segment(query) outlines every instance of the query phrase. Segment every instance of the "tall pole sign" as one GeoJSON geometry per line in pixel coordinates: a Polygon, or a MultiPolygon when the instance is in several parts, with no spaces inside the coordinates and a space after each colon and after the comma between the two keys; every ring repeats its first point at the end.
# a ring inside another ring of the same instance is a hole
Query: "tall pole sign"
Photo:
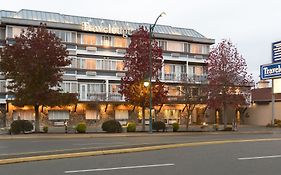
{"type": "Polygon", "coordinates": [[[272,43],[272,63],[281,62],[281,41],[276,42],[272,43]]]}

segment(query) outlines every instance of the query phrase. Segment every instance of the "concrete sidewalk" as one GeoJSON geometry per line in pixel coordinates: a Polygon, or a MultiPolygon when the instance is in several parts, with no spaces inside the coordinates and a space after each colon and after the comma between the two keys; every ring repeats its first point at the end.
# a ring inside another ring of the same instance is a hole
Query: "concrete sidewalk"
{"type": "Polygon", "coordinates": [[[40,138],[44,139],[51,138],[87,138],[110,137],[138,137],[155,136],[188,135],[194,135],[199,134],[197,135],[227,134],[266,134],[281,133],[281,128],[270,128],[263,126],[240,125],[237,131],[220,131],[223,129],[223,125],[219,125],[219,130],[216,131],[213,126],[209,126],[202,128],[197,125],[191,125],[186,132],[185,127],[181,127],[180,132],[173,132],[170,127],[167,132],[153,132],[152,134],[148,132],[148,125],[146,128],[146,132],[133,132],[127,133],[124,128],[122,133],[106,133],[96,128],[92,127],[87,128],[87,133],[81,134],[75,133],[74,129],[69,130],[69,132],[65,133],[64,127],[53,127],[49,128],[49,133],[31,133],[27,134],[11,135],[5,129],[0,129],[0,140],[11,139],[17,139],[36,138],[40,138]]]}

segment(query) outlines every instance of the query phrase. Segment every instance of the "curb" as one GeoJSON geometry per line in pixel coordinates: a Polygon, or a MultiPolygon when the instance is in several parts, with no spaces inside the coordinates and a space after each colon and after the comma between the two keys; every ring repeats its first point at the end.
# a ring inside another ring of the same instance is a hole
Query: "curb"
{"type": "Polygon", "coordinates": [[[269,139],[257,139],[237,140],[233,140],[213,141],[197,142],[189,143],[171,144],[154,146],[150,146],[131,148],[117,149],[107,150],[97,151],[81,152],[75,153],[57,154],[41,156],[26,157],[16,158],[4,159],[0,160],[0,165],[16,163],[20,163],[36,161],[51,160],[58,159],[73,158],[84,157],[93,156],[106,155],[113,154],[130,153],[146,151],[160,150],[165,149],[176,148],[187,147],[200,146],[209,145],[222,144],[233,143],[254,142],[276,141],[281,141],[281,138],[271,138],[269,139]]]}
{"type": "Polygon", "coordinates": [[[208,132],[194,132],[190,131],[192,132],[183,132],[171,133],[163,132],[145,133],[140,133],[120,134],[113,134],[103,133],[75,134],[38,134],[32,135],[34,134],[26,135],[0,135],[0,140],[6,140],[27,139],[64,139],[85,138],[104,138],[123,137],[145,137],[150,136],[148,137],[161,136],[180,136],[201,135],[217,135],[244,134],[273,134],[277,132],[271,131],[241,131],[236,132],[232,131],[222,131],[216,132],[212,131],[208,132]]]}

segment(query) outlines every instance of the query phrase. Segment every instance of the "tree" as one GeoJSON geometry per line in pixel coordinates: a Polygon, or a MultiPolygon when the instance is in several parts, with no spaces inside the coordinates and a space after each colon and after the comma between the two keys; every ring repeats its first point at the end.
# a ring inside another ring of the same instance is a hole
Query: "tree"
{"type": "Polygon", "coordinates": [[[247,73],[247,66],[244,58],[238,53],[237,48],[233,45],[231,41],[227,40],[222,40],[217,46],[211,49],[207,62],[208,66],[208,78],[209,82],[208,89],[208,106],[213,109],[223,109],[224,128],[228,127],[227,126],[227,117],[225,112],[227,107],[233,107],[237,109],[240,106],[246,103],[250,93],[250,87],[252,86],[253,82],[252,76],[247,73]]]}
{"type": "Polygon", "coordinates": [[[13,94],[15,98],[12,103],[17,106],[31,105],[34,106],[35,114],[35,132],[40,132],[39,123],[40,116],[39,113],[39,105],[48,106],[64,105],[77,102],[76,94],[62,93],[59,85],[62,80],[63,68],[71,63],[67,57],[68,53],[66,49],[62,44],[60,39],[46,29],[46,25],[41,24],[38,28],[30,27],[25,31],[22,31],[19,37],[15,37],[15,42],[13,45],[5,44],[4,48],[0,52],[1,59],[0,62],[0,69],[5,78],[9,80],[9,84],[7,87],[13,94]]]}
{"type": "Polygon", "coordinates": [[[180,92],[184,95],[181,98],[181,100],[185,105],[184,109],[182,111],[183,113],[185,109],[187,111],[186,122],[186,130],[188,130],[189,125],[189,121],[193,111],[195,109],[196,105],[203,104],[205,101],[206,103],[206,93],[204,93],[205,85],[206,84],[201,84],[197,85],[193,84],[189,81],[185,81],[183,85],[183,91],[180,92]]]}
{"type": "Polygon", "coordinates": [[[155,77],[155,81],[152,84],[152,104],[155,105],[164,103],[167,99],[167,92],[164,87],[164,84],[159,80],[158,76],[163,64],[162,50],[153,38],[150,43],[149,33],[145,27],[139,27],[132,35],[130,44],[126,51],[124,65],[124,69],[127,71],[125,76],[121,78],[120,93],[124,95],[126,100],[131,103],[142,107],[142,111],[143,131],[145,124],[145,107],[149,107],[149,88],[144,87],[144,80],[148,79],[149,65],[149,47],[151,42],[152,68],[152,77],[155,77]]]}

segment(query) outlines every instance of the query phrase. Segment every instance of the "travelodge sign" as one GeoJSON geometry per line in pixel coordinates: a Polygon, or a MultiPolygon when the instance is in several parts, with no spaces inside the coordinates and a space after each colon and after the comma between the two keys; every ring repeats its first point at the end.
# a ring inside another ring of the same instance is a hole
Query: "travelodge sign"
{"type": "Polygon", "coordinates": [[[262,80],[267,79],[280,78],[281,76],[281,62],[277,63],[272,63],[274,64],[261,65],[260,68],[260,77],[262,80]]]}
{"type": "Polygon", "coordinates": [[[277,42],[272,43],[272,61],[273,63],[277,62],[281,62],[281,41],[277,41],[277,42]]]}

